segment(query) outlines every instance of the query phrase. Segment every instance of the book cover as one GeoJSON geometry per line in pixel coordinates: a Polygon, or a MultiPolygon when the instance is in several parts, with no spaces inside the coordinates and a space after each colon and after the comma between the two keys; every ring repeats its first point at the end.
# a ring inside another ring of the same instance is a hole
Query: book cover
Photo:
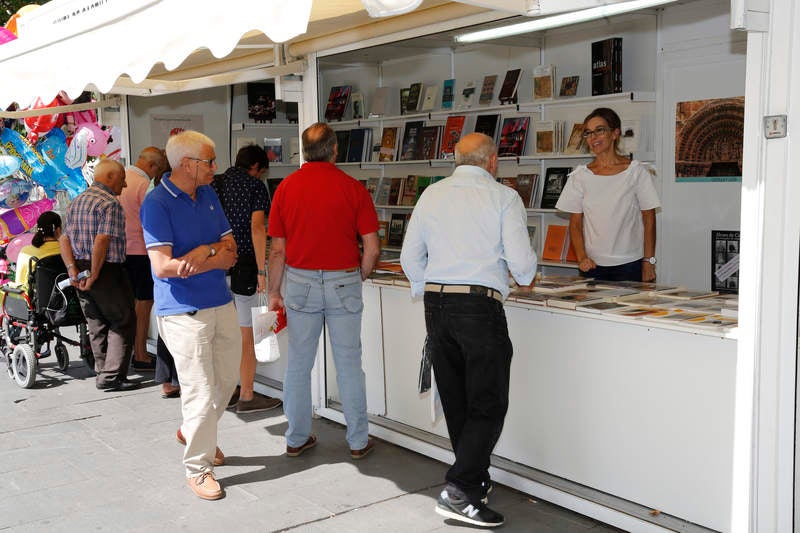
{"type": "Polygon", "coordinates": [[[549,294],[585,288],[590,280],[590,278],[583,278],[576,276],[543,276],[536,280],[533,291],[544,294],[549,294]]]}
{"type": "Polygon", "coordinates": [[[299,107],[298,102],[283,102],[283,109],[286,115],[286,118],[289,123],[298,123],[299,117],[299,107]]]}
{"type": "Polygon", "coordinates": [[[422,83],[417,82],[410,85],[408,99],[406,105],[406,112],[416,112],[420,108],[422,97],[422,93],[423,87],[422,83]]]}
{"type": "Polygon", "coordinates": [[[336,130],[337,144],[337,155],[336,162],[347,162],[349,141],[350,137],[350,130],[336,130]]]}
{"type": "Polygon", "coordinates": [[[400,205],[400,200],[403,186],[404,178],[396,177],[392,177],[390,182],[389,187],[388,199],[385,205],[400,205]]]}
{"type": "Polygon", "coordinates": [[[683,289],[677,289],[669,291],[663,291],[657,294],[665,297],[679,299],[695,299],[706,298],[720,294],[715,290],[707,291],[683,289]]]}
{"type": "Polygon", "coordinates": [[[535,173],[529,174],[519,174],[516,178],[515,188],[522,199],[523,204],[526,208],[531,207],[534,196],[534,192],[537,188],[539,175],[535,173]]]}
{"type": "Polygon", "coordinates": [[[379,159],[380,162],[391,161],[395,161],[396,157],[398,141],[399,136],[397,127],[384,127],[382,135],[379,159]]]}
{"type": "Polygon", "coordinates": [[[275,193],[283,178],[267,178],[267,185],[269,197],[271,201],[274,199],[275,193]]]}
{"type": "Polygon", "coordinates": [[[360,92],[353,92],[351,95],[351,100],[353,115],[353,119],[361,119],[365,118],[365,103],[363,94],[360,92]]]}
{"type": "Polygon", "coordinates": [[[561,81],[561,85],[559,95],[559,97],[572,97],[577,95],[577,92],[579,80],[579,76],[564,76],[561,81]]]}
{"type": "Polygon", "coordinates": [[[498,151],[498,157],[520,156],[523,155],[528,130],[530,121],[530,117],[514,117],[504,118],[501,130],[498,151]]]}
{"type": "Polygon", "coordinates": [[[272,122],[276,117],[277,103],[275,97],[275,86],[274,82],[249,82],[247,86],[248,118],[257,123],[261,123],[272,122]]]}
{"type": "Polygon", "coordinates": [[[601,302],[580,303],[576,305],[575,310],[593,313],[604,313],[629,307],[624,304],[616,302],[606,301],[599,301],[601,302]]]}
{"type": "Polygon", "coordinates": [[[497,127],[500,116],[499,114],[490,114],[486,115],[479,115],[476,120],[475,131],[477,133],[483,133],[491,138],[496,140],[497,132],[497,127]]]}
{"type": "Polygon", "coordinates": [[[268,160],[271,163],[280,163],[283,161],[282,142],[282,138],[270,138],[266,137],[268,138],[264,138],[264,148],[267,154],[268,160]]]}
{"type": "Polygon", "coordinates": [[[574,155],[588,153],[588,148],[583,137],[583,132],[585,128],[584,123],[574,123],[564,151],[565,154],[574,155]]]}
{"type": "Polygon", "coordinates": [[[622,91],[621,74],[622,65],[621,62],[622,38],[618,37],[614,37],[591,43],[592,96],[617,93],[622,91]]]}
{"type": "Polygon", "coordinates": [[[461,92],[461,97],[459,105],[460,108],[469,108],[474,104],[475,98],[476,89],[474,81],[467,81],[464,87],[461,92]]]}
{"type": "Polygon", "coordinates": [[[410,88],[402,88],[400,91],[400,113],[401,115],[405,114],[408,103],[410,92],[410,88]]]}
{"type": "Polygon", "coordinates": [[[619,152],[625,154],[634,154],[639,148],[638,144],[640,136],[640,124],[639,120],[632,120],[626,119],[621,121],[619,144],[619,152]]]}
{"type": "Polygon", "coordinates": [[[325,112],[325,117],[326,121],[330,122],[335,120],[340,121],[344,115],[351,92],[351,85],[346,85],[344,86],[336,86],[331,88],[325,112]]]}
{"type": "Polygon", "coordinates": [[[576,309],[576,305],[583,304],[597,303],[606,301],[604,297],[580,289],[560,292],[548,297],[546,305],[550,307],[569,309],[576,309]]]}
{"type": "Polygon", "coordinates": [[[379,220],[378,223],[379,227],[378,230],[378,234],[380,242],[381,247],[388,246],[388,236],[389,226],[390,222],[386,220],[379,220]]]}
{"type": "Polygon", "coordinates": [[[421,111],[429,111],[434,109],[435,104],[438,93],[438,86],[429,86],[425,87],[424,96],[421,106],[421,111]]]}
{"type": "Polygon", "coordinates": [[[381,180],[381,178],[377,177],[371,177],[367,179],[365,186],[374,203],[378,192],[378,188],[381,180]]]}
{"type": "Polygon", "coordinates": [[[455,92],[455,79],[448,79],[443,81],[442,105],[442,109],[445,110],[452,109],[453,107],[455,92]]]}
{"type": "Polygon", "coordinates": [[[542,260],[561,262],[564,255],[567,244],[568,227],[561,225],[548,225],[542,253],[542,260]]]}
{"type": "MultiPolygon", "coordinates": [[[[299,137],[293,137],[289,139],[289,163],[294,164],[300,164],[300,146],[299,137]]],[[[337,143],[338,145],[338,138],[337,143]]]]}
{"type": "Polygon", "coordinates": [[[426,188],[433,182],[433,178],[429,176],[417,176],[416,183],[416,195],[414,205],[416,205],[416,203],[419,199],[426,188]]]}
{"type": "Polygon", "coordinates": [[[394,246],[398,247],[402,246],[403,238],[405,230],[406,219],[406,215],[401,213],[394,213],[391,217],[387,239],[388,243],[388,246],[394,246]]]}
{"type": "Polygon", "coordinates": [[[569,173],[572,171],[572,167],[551,167],[546,170],[541,205],[541,209],[552,209],[554,208],[567,181],[569,173]]]}
{"type": "Polygon", "coordinates": [[[626,305],[625,307],[614,311],[609,311],[608,314],[618,316],[633,318],[637,318],[663,312],[663,309],[630,305],[626,305]]]}
{"type": "Polygon", "coordinates": [[[385,115],[387,111],[387,106],[390,95],[391,88],[387,87],[378,87],[376,90],[372,100],[372,105],[370,109],[369,117],[379,117],[385,115]]]}
{"type": "Polygon", "coordinates": [[[358,162],[363,161],[363,157],[364,149],[367,144],[367,128],[355,128],[350,131],[350,137],[347,154],[346,162],[358,162]]]}
{"type": "Polygon", "coordinates": [[[421,137],[421,131],[423,127],[423,121],[410,121],[405,124],[405,126],[401,150],[399,160],[417,160],[421,159],[421,137]]]}
{"type": "Polygon", "coordinates": [[[461,136],[466,118],[464,115],[457,115],[455,116],[449,116],[446,121],[442,136],[440,150],[440,157],[443,159],[450,159],[454,158],[454,149],[461,136]]]}
{"type": "Polygon", "coordinates": [[[495,86],[498,76],[496,75],[488,75],[484,77],[484,78],[480,95],[479,100],[479,104],[483,105],[487,105],[491,103],[493,99],[495,86]]]}
{"type": "Polygon", "coordinates": [[[711,289],[723,293],[737,294],[739,283],[739,253],[740,231],[728,230],[711,230],[711,289]]]}
{"type": "Polygon", "coordinates": [[[411,206],[415,205],[417,194],[417,175],[409,175],[403,180],[402,185],[401,197],[400,198],[399,205],[406,206],[411,206]]]}
{"type": "Polygon", "coordinates": [[[535,146],[537,154],[551,154],[555,152],[555,126],[553,121],[537,121],[535,124],[535,146]]]}
{"type": "Polygon", "coordinates": [[[552,99],[554,94],[554,73],[555,67],[552,65],[540,65],[533,68],[533,97],[534,101],[552,99]]]}
{"type": "Polygon", "coordinates": [[[420,129],[420,143],[421,147],[420,154],[420,159],[425,160],[432,160],[437,159],[439,144],[439,137],[441,130],[441,126],[427,126],[420,129]]]}
{"type": "Polygon", "coordinates": [[[390,190],[392,178],[388,177],[381,178],[377,188],[376,194],[374,200],[374,205],[379,206],[389,205],[389,200],[390,190]]]}
{"type": "Polygon", "coordinates": [[[499,94],[499,100],[501,104],[517,103],[517,91],[522,71],[522,69],[513,69],[507,71],[499,94]]]}
{"type": "Polygon", "coordinates": [[[529,238],[530,244],[533,251],[538,255],[539,245],[539,225],[536,223],[528,223],[527,227],[529,238]]]}

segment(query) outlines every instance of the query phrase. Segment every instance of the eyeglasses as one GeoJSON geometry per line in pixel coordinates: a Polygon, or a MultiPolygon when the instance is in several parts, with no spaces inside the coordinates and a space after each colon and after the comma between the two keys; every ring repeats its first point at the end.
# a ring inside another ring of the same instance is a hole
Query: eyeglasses
{"type": "Polygon", "coordinates": [[[187,156],[187,158],[193,160],[201,162],[205,162],[210,167],[214,165],[215,164],[216,158],[206,159],[191,157],[187,156]]]}
{"type": "Polygon", "coordinates": [[[603,136],[609,133],[611,130],[610,128],[602,126],[598,126],[595,130],[585,130],[582,134],[583,139],[587,139],[591,136],[595,135],[596,136],[603,136]]]}

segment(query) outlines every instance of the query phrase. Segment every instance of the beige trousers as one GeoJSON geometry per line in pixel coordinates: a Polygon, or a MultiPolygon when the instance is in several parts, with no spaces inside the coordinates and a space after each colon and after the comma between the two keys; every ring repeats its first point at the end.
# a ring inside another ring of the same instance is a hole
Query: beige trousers
{"type": "Polygon", "coordinates": [[[174,359],[180,385],[183,422],[181,428],[186,444],[183,460],[187,477],[194,477],[208,471],[213,471],[213,461],[217,444],[217,427],[219,418],[223,415],[239,378],[239,369],[241,357],[241,334],[233,302],[222,306],[200,310],[193,315],[183,314],[158,317],[158,329],[174,359]]]}

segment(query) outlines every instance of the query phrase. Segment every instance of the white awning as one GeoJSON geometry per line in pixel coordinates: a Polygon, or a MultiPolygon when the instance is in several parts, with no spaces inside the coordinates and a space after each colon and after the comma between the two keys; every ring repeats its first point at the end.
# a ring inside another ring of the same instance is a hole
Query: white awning
{"type": "Polygon", "coordinates": [[[37,96],[49,103],[62,90],[72,97],[76,97],[90,85],[104,93],[109,91],[121,75],[125,74],[135,83],[143,81],[156,63],[162,63],[167,70],[177,68],[192,52],[206,47],[216,59],[224,57],[232,52],[244,34],[254,30],[262,32],[273,42],[283,42],[306,32],[311,10],[311,0],[163,0],[55,0],[20,18],[19,38],[0,47],[0,105],[4,108],[14,101],[26,107],[37,96]]]}

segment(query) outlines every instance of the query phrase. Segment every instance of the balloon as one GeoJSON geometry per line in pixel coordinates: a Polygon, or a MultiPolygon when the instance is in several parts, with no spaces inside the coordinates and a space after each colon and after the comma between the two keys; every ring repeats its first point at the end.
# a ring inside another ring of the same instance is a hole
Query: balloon
{"type": "Polygon", "coordinates": [[[17,25],[17,21],[19,18],[19,14],[15,14],[11,16],[5,25],[5,29],[9,30],[11,32],[16,36],[18,34],[17,25]]]}
{"type": "Polygon", "coordinates": [[[88,156],[98,157],[103,154],[107,147],[110,131],[105,129],[96,123],[89,123],[83,125],[78,129],[71,142],[65,156],[66,165],[70,168],[78,168],[84,164],[88,156]]]}
{"type": "MultiPolygon", "coordinates": [[[[24,118],[25,127],[29,131],[28,138],[31,143],[36,143],[40,134],[46,133],[50,131],[54,128],[60,128],[64,121],[64,117],[59,113],[49,114],[28,117],[24,118]]],[[[41,98],[37,97],[33,105],[33,109],[41,109],[53,107],[60,105],[58,98],[46,105],[42,102],[41,98]]]]}
{"type": "Polygon", "coordinates": [[[46,211],[51,210],[55,203],[54,200],[46,198],[5,212],[0,215],[0,240],[4,240],[14,236],[25,232],[35,225],[39,215],[46,211]]]}
{"type": "Polygon", "coordinates": [[[109,131],[110,133],[107,146],[103,153],[103,157],[118,161],[121,155],[122,141],[121,137],[122,133],[120,128],[117,126],[112,126],[109,131]]]}
{"type": "Polygon", "coordinates": [[[31,145],[28,141],[15,131],[9,128],[0,129],[0,142],[5,150],[11,155],[17,156],[21,161],[20,171],[25,175],[35,182],[43,186],[50,196],[54,194],[55,186],[61,178],[61,174],[54,165],[48,164],[45,160],[31,145]]]}
{"type": "Polygon", "coordinates": [[[23,206],[28,200],[34,186],[30,182],[16,179],[5,179],[0,181],[0,208],[6,208],[11,209],[23,206]]]}
{"type": "Polygon", "coordinates": [[[8,29],[4,28],[0,28],[0,45],[4,44],[13,40],[17,38],[17,37],[13,32],[8,29]]]}
{"type": "Polygon", "coordinates": [[[10,155],[0,155],[0,178],[12,175],[19,170],[20,166],[20,160],[18,157],[10,155]]]}
{"type": "Polygon", "coordinates": [[[48,163],[56,168],[61,176],[61,180],[53,188],[66,190],[72,199],[86,189],[86,183],[80,168],[71,168],[67,166],[64,158],[67,151],[67,141],[64,132],[60,129],[53,129],[37,144],[37,148],[40,152],[42,156],[48,163]]]}
{"type": "Polygon", "coordinates": [[[13,238],[9,243],[6,249],[6,256],[9,261],[16,263],[20,250],[24,247],[31,243],[34,233],[32,232],[27,232],[13,238]]]}

